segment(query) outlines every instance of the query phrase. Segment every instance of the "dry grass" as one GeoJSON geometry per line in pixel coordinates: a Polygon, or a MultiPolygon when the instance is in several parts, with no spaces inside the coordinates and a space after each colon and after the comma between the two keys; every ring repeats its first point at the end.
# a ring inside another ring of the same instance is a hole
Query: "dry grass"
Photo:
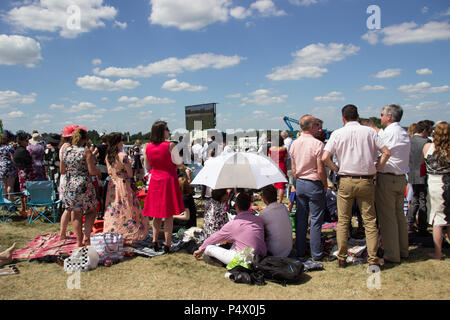
{"type": "MultiPolygon", "coordinates": [[[[236,284],[224,277],[225,269],[208,265],[201,261],[196,261],[194,257],[183,250],[177,253],[150,258],[135,257],[110,267],[99,267],[92,271],[81,274],[81,288],[72,290],[67,288],[68,275],[56,263],[21,262],[17,264],[20,270],[20,275],[2,276],[0,282],[0,300],[33,299],[59,299],[80,300],[103,299],[164,299],[232,300],[249,299],[259,300],[352,299],[449,299],[448,284],[450,280],[450,259],[443,261],[428,260],[425,255],[433,249],[410,247],[410,258],[403,264],[381,270],[381,290],[368,290],[366,283],[368,276],[366,272],[367,265],[351,266],[344,269],[337,268],[336,262],[324,262],[325,270],[305,273],[301,283],[284,287],[278,284],[268,282],[266,286],[253,286],[242,284],[236,284]]],[[[59,226],[39,221],[27,226],[26,221],[15,221],[0,224],[0,244],[5,248],[16,242],[18,248],[22,248],[37,235],[47,233],[57,233],[59,226]]],[[[449,249],[443,252],[449,257],[449,249]]]]}

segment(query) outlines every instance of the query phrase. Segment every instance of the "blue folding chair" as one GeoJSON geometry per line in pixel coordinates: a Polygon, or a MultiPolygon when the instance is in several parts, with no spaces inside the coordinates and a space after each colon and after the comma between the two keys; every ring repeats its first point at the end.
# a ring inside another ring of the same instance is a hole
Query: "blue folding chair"
{"type": "Polygon", "coordinates": [[[17,201],[13,202],[5,198],[4,197],[4,186],[2,181],[0,181],[0,206],[2,209],[2,219],[0,222],[6,222],[11,219],[11,213],[15,212],[16,206],[17,201]]]}
{"type": "Polygon", "coordinates": [[[28,225],[40,218],[46,220],[51,223],[55,223],[57,216],[57,208],[61,202],[61,200],[57,199],[53,181],[27,181],[26,184],[27,206],[28,208],[28,225]],[[48,216],[50,216],[51,220],[48,216]]]}

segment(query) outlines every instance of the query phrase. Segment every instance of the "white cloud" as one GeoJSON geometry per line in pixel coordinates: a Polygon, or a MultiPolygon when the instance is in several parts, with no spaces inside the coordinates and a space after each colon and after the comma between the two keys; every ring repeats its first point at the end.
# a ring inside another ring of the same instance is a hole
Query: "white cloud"
{"type": "Polygon", "coordinates": [[[153,24],[158,24],[167,27],[176,27],[182,30],[197,30],[216,22],[224,22],[228,21],[229,15],[229,8],[232,3],[228,0],[199,0],[195,1],[177,0],[150,0],[152,7],[152,11],[148,21],[153,24]]]}
{"type": "Polygon", "coordinates": [[[13,111],[12,111],[7,114],[6,114],[5,118],[10,120],[17,119],[26,118],[26,116],[24,112],[17,110],[13,111]]]}
{"type": "Polygon", "coordinates": [[[17,35],[13,35],[9,36],[4,34],[0,34],[0,65],[25,65],[29,67],[33,67],[42,59],[41,54],[41,47],[38,42],[31,38],[17,35]]]}
{"type": "Polygon", "coordinates": [[[128,109],[122,106],[118,106],[120,107],[113,108],[112,111],[123,111],[128,109]]]}
{"type": "Polygon", "coordinates": [[[335,43],[331,43],[327,45],[321,43],[309,45],[298,51],[293,53],[294,61],[288,65],[275,68],[271,74],[266,75],[267,78],[274,80],[297,80],[303,78],[318,78],[328,71],[324,66],[334,62],[340,61],[349,56],[354,55],[358,52],[360,48],[351,44],[347,45],[335,43]]]}
{"type": "Polygon", "coordinates": [[[45,113],[43,114],[36,114],[34,118],[37,119],[48,119],[53,118],[53,115],[49,114],[45,114],[45,113]]]}
{"type": "Polygon", "coordinates": [[[35,102],[36,94],[37,93],[32,93],[27,95],[23,95],[15,91],[12,91],[9,90],[5,91],[0,91],[0,108],[11,107],[18,105],[31,104],[35,102]]]}
{"type": "Polygon", "coordinates": [[[227,98],[240,98],[243,96],[239,93],[235,93],[237,94],[230,94],[225,97],[227,98]]]}
{"type": "Polygon", "coordinates": [[[420,26],[413,22],[406,22],[398,25],[394,25],[375,31],[370,31],[363,35],[362,39],[366,40],[373,45],[379,42],[379,36],[383,36],[382,42],[386,45],[391,45],[409,43],[427,43],[440,40],[446,40],[450,39],[450,26],[448,22],[439,22],[433,21],[420,26]]]}
{"type": "Polygon", "coordinates": [[[290,3],[294,5],[301,6],[307,6],[318,3],[320,1],[318,0],[289,0],[290,3]]]}
{"type": "Polygon", "coordinates": [[[125,22],[114,21],[114,26],[118,27],[123,30],[127,28],[127,23],[125,22]]]}
{"type": "Polygon", "coordinates": [[[424,14],[428,12],[429,10],[430,9],[426,6],[424,6],[421,10],[422,13],[424,14]]]}
{"type": "Polygon", "coordinates": [[[105,26],[104,20],[113,20],[118,12],[114,7],[103,5],[103,0],[84,0],[75,2],[72,0],[39,0],[41,1],[26,2],[21,6],[13,8],[4,15],[3,20],[20,30],[27,30],[51,32],[59,32],[60,36],[68,38],[74,38],[83,33],[88,32],[94,29],[105,26]]]}
{"type": "Polygon", "coordinates": [[[49,107],[49,109],[55,110],[64,109],[64,105],[51,104],[49,107]]]}
{"type": "Polygon", "coordinates": [[[416,73],[420,75],[430,75],[432,74],[432,70],[431,70],[428,68],[424,68],[416,70],[416,73]]]}
{"type": "Polygon", "coordinates": [[[370,91],[381,90],[385,90],[388,89],[381,85],[367,85],[361,88],[362,91],[370,91]]]}
{"type": "Polygon", "coordinates": [[[342,101],[346,99],[342,96],[342,92],[334,91],[332,91],[324,96],[320,96],[314,97],[314,101],[321,102],[327,102],[342,101]]]}
{"type": "Polygon", "coordinates": [[[207,89],[206,87],[198,85],[199,86],[188,84],[190,83],[184,82],[180,82],[176,79],[172,79],[167,81],[162,85],[162,88],[171,91],[193,91],[191,92],[198,91],[203,91],[207,89]]]}
{"type": "Polygon", "coordinates": [[[69,109],[63,110],[67,113],[75,113],[86,110],[95,108],[95,106],[93,103],[89,102],[80,102],[80,103],[72,105],[69,109]]]}
{"type": "Polygon", "coordinates": [[[264,17],[273,16],[279,16],[286,15],[286,12],[282,10],[277,10],[272,0],[258,0],[254,2],[250,5],[251,10],[252,9],[258,11],[259,14],[264,17]]]}
{"type": "Polygon", "coordinates": [[[211,24],[220,22],[225,23],[231,18],[229,17],[241,20],[252,16],[259,17],[281,16],[287,13],[282,10],[278,10],[272,0],[257,0],[253,1],[248,9],[241,6],[233,6],[233,1],[229,0],[198,0],[194,1],[178,0],[149,0],[152,6],[152,10],[149,18],[150,24],[158,24],[167,27],[175,27],[181,30],[199,30],[211,24]]]}
{"type": "Polygon", "coordinates": [[[396,68],[392,69],[387,69],[379,72],[375,75],[373,76],[376,78],[392,78],[400,75],[402,71],[400,68],[396,68]]]}
{"type": "Polygon", "coordinates": [[[422,82],[415,84],[403,85],[398,88],[398,90],[404,93],[420,93],[424,94],[433,93],[441,93],[448,92],[450,91],[450,87],[447,85],[442,86],[438,87],[431,87],[431,84],[427,82],[422,82]]]}
{"type": "Polygon", "coordinates": [[[252,11],[241,6],[236,6],[238,7],[233,8],[230,10],[230,14],[233,18],[238,19],[244,19],[252,15],[252,11]]]}
{"type": "Polygon", "coordinates": [[[129,79],[120,79],[114,82],[108,79],[103,78],[95,76],[86,76],[77,78],[77,85],[82,88],[85,89],[97,91],[115,91],[129,89],[134,89],[141,84],[137,81],[129,79]]]}
{"type": "Polygon", "coordinates": [[[129,103],[127,107],[134,108],[139,108],[147,105],[166,104],[170,104],[175,103],[175,101],[168,98],[160,98],[151,96],[147,96],[143,98],[142,98],[122,96],[118,99],[118,103],[119,102],[129,103]]]}
{"type": "Polygon", "coordinates": [[[91,61],[92,65],[96,66],[101,64],[102,62],[102,60],[98,58],[96,58],[91,61]]]}
{"type": "Polygon", "coordinates": [[[236,55],[232,56],[217,55],[212,53],[203,53],[201,54],[194,54],[182,59],[171,57],[163,60],[148,64],[147,66],[140,65],[134,68],[127,68],[109,67],[103,70],[94,69],[94,73],[101,76],[110,77],[130,77],[134,78],[145,77],[151,77],[157,74],[177,74],[186,71],[195,71],[207,68],[220,69],[234,66],[240,63],[241,60],[245,60],[245,58],[236,55]]]}
{"type": "Polygon", "coordinates": [[[247,97],[243,97],[242,100],[245,106],[247,104],[252,104],[260,106],[272,106],[276,105],[285,104],[286,102],[287,95],[283,95],[277,96],[273,95],[272,91],[270,90],[264,89],[260,89],[250,93],[247,97]]]}
{"type": "Polygon", "coordinates": [[[253,116],[257,118],[261,118],[259,117],[265,118],[269,117],[269,113],[265,111],[258,110],[254,110],[252,113],[253,116]]]}
{"type": "MultiPolygon", "coordinates": [[[[150,110],[146,110],[148,111],[142,111],[138,113],[137,112],[137,117],[141,120],[148,120],[153,118],[153,112],[150,110]]],[[[162,117],[160,120],[162,120],[164,121],[162,117]]]]}

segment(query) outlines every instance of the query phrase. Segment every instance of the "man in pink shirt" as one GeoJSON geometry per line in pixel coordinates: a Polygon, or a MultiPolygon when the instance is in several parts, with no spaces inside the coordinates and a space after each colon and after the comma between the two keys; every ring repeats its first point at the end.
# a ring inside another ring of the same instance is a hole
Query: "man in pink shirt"
{"type": "Polygon", "coordinates": [[[310,246],[312,259],[318,261],[323,258],[323,249],[321,243],[321,233],[325,210],[326,200],[325,196],[327,188],[327,181],[325,168],[321,159],[324,147],[324,143],[314,137],[320,126],[319,121],[314,117],[310,115],[305,115],[299,121],[302,132],[300,137],[295,140],[291,146],[290,152],[292,163],[292,171],[295,179],[297,207],[296,216],[296,243],[297,253],[299,257],[304,257],[306,253],[306,242],[309,214],[311,218],[310,235],[310,246]]]}
{"type": "Polygon", "coordinates": [[[369,257],[368,261],[370,265],[379,265],[377,254],[378,246],[378,229],[376,223],[376,215],[374,205],[375,195],[374,176],[386,163],[390,156],[390,152],[378,136],[376,131],[369,127],[360,125],[358,121],[359,117],[356,105],[346,105],[342,110],[342,118],[344,127],[334,131],[331,135],[324,149],[322,160],[330,169],[337,172],[340,178],[337,197],[338,217],[337,237],[338,247],[338,267],[345,267],[347,258],[349,226],[352,216],[352,206],[356,199],[365,225],[366,243],[369,257]],[[332,154],[336,154],[339,166],[335,165],[331,159],[332,154]],[[382,153],[381,157],[377,163],[378,151],[382,153]]]}
{"type": "Polygon", "coordinates": [[[226,224],[218,231],[205,240],[198,250],[193,253],[194,257],[198,259],[203,255],[215,258],[219,260],[226,265],[231,262],[237,252],[242,250],[248,246],[254,248],[254,254],[264,256],[268,253],[264,237],[264,224],[261,218],[250,213],[251,198],[249,194],[245,193],[240,193],[237,197],[235,207],[237,214],[235,218],[226,224]],[[230,250],[217,246],[219,244],[226,241],[232,241],[233,244],[230,250]]]}

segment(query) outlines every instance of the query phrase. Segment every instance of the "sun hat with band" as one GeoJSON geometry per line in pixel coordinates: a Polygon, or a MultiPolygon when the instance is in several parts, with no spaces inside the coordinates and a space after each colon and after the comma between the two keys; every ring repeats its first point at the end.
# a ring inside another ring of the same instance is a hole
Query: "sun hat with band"
{"type": "Polygon", "coordinates": [[[64,127],[62,131],[62,137],[71,137],[73,134],[77,129],[81,129],[85,131],[87,131],[86,127],[82,127],[77,125],[70,125],[65,127],[64,127]]]}
{"type": "Polygon", "coordinates": [[[38,133],[34,133],[33,132],[31,140],[30,138],[29,140],[29,144],[34,145],[36,145],[42,142],[43,141],[42,136],[38,133]]]}

